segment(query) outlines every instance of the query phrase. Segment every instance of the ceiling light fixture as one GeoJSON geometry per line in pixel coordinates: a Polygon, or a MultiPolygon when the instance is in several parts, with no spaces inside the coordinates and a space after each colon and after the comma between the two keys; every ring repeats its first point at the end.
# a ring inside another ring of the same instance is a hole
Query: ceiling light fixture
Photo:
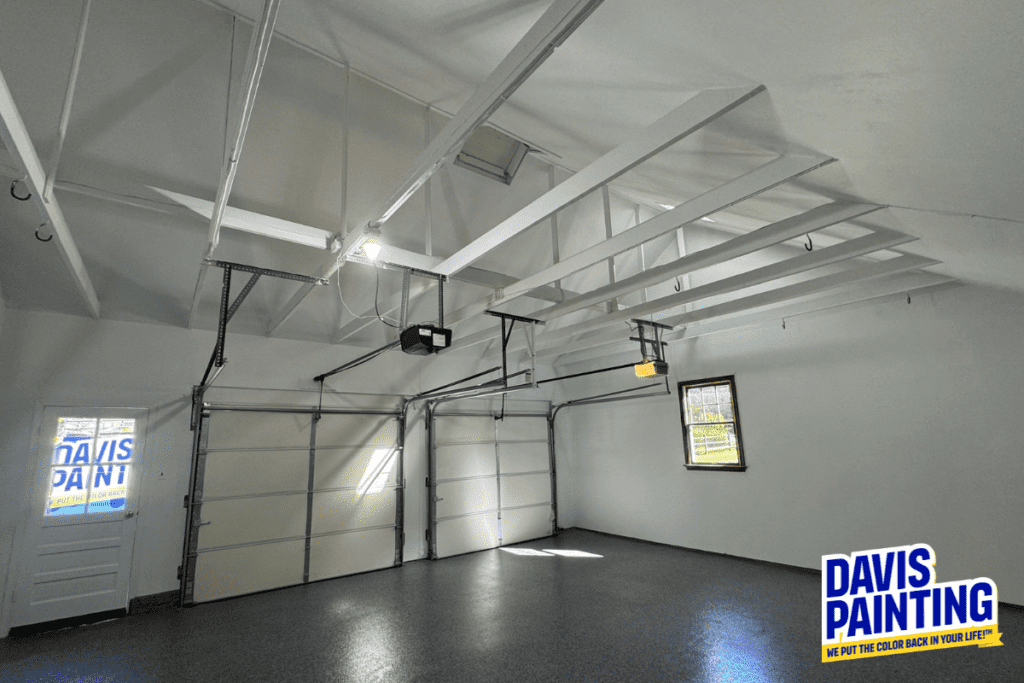
{"type": "Polygon", "coordinates": [[[375,241],[366,241],[361,249],[368,259],[375,260],[381,251],[381,245],[375,241]]]}
{"type": "MultiPolygon", "coordinates": [[[[368,263],[376,261],[382,250],[385,243],[378,227],[371,227],[367,226],[363,231],[344,251],[342,255],[342,260],[347,260],[368,263]]],[[[335,239],[333,249],[339,251],[342,247],[342,239],[335,239]]]]}

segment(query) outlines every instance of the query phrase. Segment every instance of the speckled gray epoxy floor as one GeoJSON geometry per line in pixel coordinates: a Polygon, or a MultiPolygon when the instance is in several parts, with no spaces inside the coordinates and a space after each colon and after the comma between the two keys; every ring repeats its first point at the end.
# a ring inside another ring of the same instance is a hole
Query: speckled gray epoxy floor
{"type": "Polygon", "coordinates": [[[820,580],[815,574],[570,529],[557,536],[516,547],[583,550],[602,558],[526,556],[496,550],[287,589],[179,610],[131,617],[95,625],[0,641],[0,681],[357,681],[471,681],[694,681],[758,683],[784,681],[968,681],[972,683],[1024,681],[1024,611],[1010,608],[999,611],[1004,647],[983,649],[968,647],[827,664],[820,664],[820,580]]]}

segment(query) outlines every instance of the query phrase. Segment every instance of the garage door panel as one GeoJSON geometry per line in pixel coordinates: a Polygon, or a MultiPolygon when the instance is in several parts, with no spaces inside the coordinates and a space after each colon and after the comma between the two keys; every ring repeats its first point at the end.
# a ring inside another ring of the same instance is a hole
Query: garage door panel
{"type": "Polygon", "coordinates": [[[494,509],[498,508],[497,487],[497,478],[478,479],[439,483],[437,487],[437,495],[439,499],[436,504],[437,517],[442,518],[494,509]]]}
{"type": "Polygon", "coordinates": [[[435,426],[435,443],[439,445],[470,442],[493,442],[495,435],[494,419],[489,416],[437,416],[435,426]]]}
{"type": "Polygon", "coordinates": [[[503,476],[501,480],[501,497],[502,507],[515,507],[550,502],[551,498],[551,479],[548,473],[539,474],[512,476],[503,476]]]}
{"type": "Polygon", "coordinates": [[[497,441],[501,442],[512,441],[541,441],[548,443],[548,430],[546,418],[536,417],[522,418],[506,417],[505,419],[496,421],[496,429],[497,441]]]}
{"type": "Polygon", "coordinates": [[[316,448],[348,447],[373,445],[381,447],[396,445],[398,421],[391,416],[369,415],[349,415],[323,414],[316,427],[316,448]]]}
{"type": "Polygon", "coordinates": [[[264,449],[285,448],[309,448],[310,443],[311,415],[306,414],[261,412],[218,412],[211,414],[209,434],[208,450],[238,450],[252,448],[264,449]]]}
{"type": "Polygon", "coordinates": [[[544,471],[550,471],[550,457],[548,443],[505,443],[497,445],[500,457],[501,474],[544,471]]]}
{"type": "Polygon", "coordinates": [[[305,535],[307,494],[269,496],[204,502],[201,509],[202,526],[200,530],[198,549],[286,538],[305,535]]]}
{"type": "Polygon", "coordinates": [[[274,451],[222,451],[207,453],[203,492],[205,497],[245,495],[305,490],[308,482],[309,452],[308,447],[304,450],[274,451]]]}
{"type": "Polygon", "coordinates": [[[496,513],[481,514],[439,521],[437,525],[437,556],[444,557],[496,547],[501,543],[500,522],[496,513]]]}
{"type": "Polygon", "coordinates": [[[194,590],[194,600],[200,602],[302,583],[304,566],[304,540],[289,541],[226,549],[199,553],[197,560],[196,580],[194,590]]]}
{"type": "MultiPolygon", "coordinates": [[[[361,493],[354,491],[343,491],[324,493],[314,493],[313,500],[312,533],[317,534],[329,532],[380,526],[394,526],[396,518],[397,495],[393,488],[380,491],[361,493]]],[[[394,533],[389,531],[393,545],[394,533]]]]}
{"type": "Polygon", "coordinates": [[[378,529],[316,537],[311,539],[309,578],[312,581],[389,567],[395,565],[395,532],[390,529],[378,529]]]}
{"type": "Polygon", "coordinates": [[[552,524],[552,511],[550,506],[541,506],[502,511],[502,540],[505,545],[548,536],[553,533],[552,524]]]}
{"type": "Polygon", "coordinates": [[[323,489],[353,487],[364,488],[391,486],[397,484],[398,460],[401,454],[393,447],[384,447],[317,448],[314,471],[314,489],[323,489]]]}
{"type": "Polygon", "coordinates": [[[497,475],[497,466],[494,443],[480,444],[474,444],[441,445],[436,448],[436,475],[439,480],[479,476],[497,475]]]}

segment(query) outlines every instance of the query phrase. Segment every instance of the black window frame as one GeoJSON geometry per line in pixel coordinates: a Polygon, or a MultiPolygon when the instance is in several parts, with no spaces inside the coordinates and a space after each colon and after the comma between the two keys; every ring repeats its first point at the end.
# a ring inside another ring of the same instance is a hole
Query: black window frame
{"type": "Polygon", "coordinates": [[[684,381],[680,381],[677,386],[685,459],[685,467],[689,470],[720,471],[729,471],[742,472],[747,470],[740,421],[740,417],[736,384],[734,375],[723,376],[684,381]],[[734,420],[721,422],[721,424],[733,424],[737,441],[738,463],[722,464],[693,464],[689,447],[689,438],[686,414],[686,390],[691,388],[728,384],[731,396],[734,420]]]}

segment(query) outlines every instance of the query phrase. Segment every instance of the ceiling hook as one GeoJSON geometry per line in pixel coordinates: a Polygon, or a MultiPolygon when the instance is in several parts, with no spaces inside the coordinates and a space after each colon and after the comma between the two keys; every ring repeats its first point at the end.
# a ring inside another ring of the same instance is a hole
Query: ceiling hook
{"type": "Polygon", "coordinates": [[[813,249],[813,243],[809,234],[806,235],[807,240],[807,244],[803,245],[807,251],[812,251],[813,249]]]}
{"type": "Polygon", "coordinates": [[[40,236],[39,229],[46,227],[48,223],[44,223],[40,225],[40,228],[35,231],[35,238],[41,242],[48,242],[53,239],[53,235],[51,234],[45,239],[40,236]]]}
{"type": "Polygon", "coordinates": [[[909,292],[907,295],[907,303],[908,305],[911,304],[911,298],[909,292]]]}
{"type": "Polygon", "coordinates": [[[680,292],[681,290],[681,284],[678,276],[676,276],[676,283],[674,286],[674,288],[676,292],[680,292]]]}
{"type": "Polygon", "coordinates": [[[784,317],[782,320],[782,329],[784,330],[786,329],[786,325],[784,317]]]}
{"type": "Polygon", "coordinates": [[[19,201],[25,201],[29,200],[32,196],[31,191],[24,197],[19,196],[15,193],[15,189],[18,183],[20,182],[24,183],[27,178],[27,175],[26,177],[14,180],[11,185],[10,189],[10,193],[13,198],[19,201]]]}

